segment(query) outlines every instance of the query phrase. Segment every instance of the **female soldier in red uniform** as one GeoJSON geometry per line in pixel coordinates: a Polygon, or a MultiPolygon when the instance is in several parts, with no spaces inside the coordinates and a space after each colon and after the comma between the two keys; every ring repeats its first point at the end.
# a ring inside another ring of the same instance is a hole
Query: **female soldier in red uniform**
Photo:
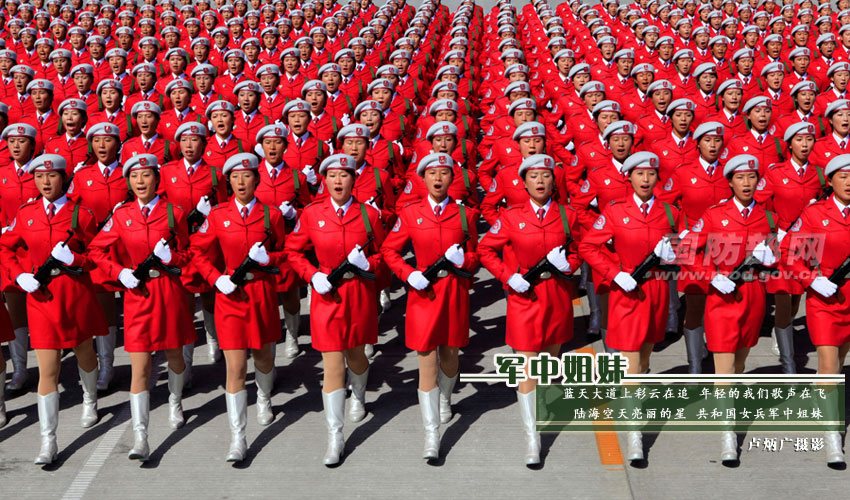
{"type": "MultiPolygon", "coordinates": [[[[724,173],[733,192],[733,198],[709,208],[691,230],[699,234],[697,247],[704,250],[696,258],[696,267],[710,284],[706,300],[705,327],[708,350],[714,353],[715,373],[720,374],[742,373],[749,350],[757,343],[766,305],[766,293],[763,281],[733,275],[733,271],[741,271],[740,264],[750,258],[765,266],[772,266],[776,260],[767,240],[776,230],[774,215],[754,200],[754,196],[759,179],[759,160],[751,155],[739,155],[729,159],[724,167],[724,173]]],[[[726,461],[737,461],[737,439],[734,432],[726,431],[721,438],[721,460],[726,461]]]]}
{"type": "Polygon", "coordinates": [[[377,340],[377,292],[375,282],[363,276],[363,272],[374,273],[382,263],[382,256],[374,251],[383,242],[384,232],[378,210],[357,200],[352,196],[357,168],[355,158],[344,154],[336,154],[325,159],[320,166],[320,174],[324,175],[324,188],[330,196],[305,208],[286,244],[287,256],[298,275],[312,283],[310,322],[313,347],[322,353],[324,368],[322,397],[328,429],[328,446],[324,461],[325,465],[336,465],[344,452],[343,425],[344,418],[346,361],[352,391],[349,418],[356,423],[365,417],[365,394],[369,365],[364,349],[364,344],[374,344],[377,340]],[[333,270],[346,262],[351,265],[340,281],[333,284],[327,279],[333,270]],[[304,254],[313,248],[319,267],[314,266],[304,254]]]}
{"type": "Polygon", "coordinates": [[[271,406],[271,396],[274,380],[274,362],[272,351],[281,334],[275,278],[268,266],[279,267],[284,261],[283,246],[285,234],[284,217],[275,207],[260,203],[254,195],[260,180],[257,157],[249,152],[232,156],[224,165],[223,171],[233,190],[233,199],[214,208],[193,238],[193,255],[201,275],[216,288],[215,311],[220,346],[224,353],[227,367],[226,400],[232,438],[227,461],[236,462],[244,460],[247,452],[247,442],[245,433],[247,416],[247,392],[245,388],[248,348],[254,361],[257,387],[257,420],[260,425],[269,425],[274,419],[271,406]],[[244,283],[230,279],[245,261],[247,255],[254,265],[244,277],[244,283]]]}
{"type": "Polygon", "coordinates": [[[59,405],[58,380],[61,367],[61,349],[74,349],[84,394],[81,424],[85,429],[97,423],[97,361],[92,344],[92,336],[107,334],[105,318],[97,305],[94,288],[87,272],[94,268],[94,263],[85,253],[86,244],[95,236],[96,224],[92,213],[69,200],[66,195],[67,180],[65,159],[57,155],[41,155],[27,165],[29,173],[35,173],[35,183],[42,197],[21,206],[15,219],[0,240],[0,258],[19,286],[28,294],[26,302],[31,334],[31,343],[36,352],[39,368],[38,409],[42,441],[36,464],[50,464],[55,460],[58,450],[56,439],[59,405]],[[50,273],[52,280],[48,286],[37,280],[31,270],[37,269],[52,256],[62,264],[50,273]],[[22,256],[17,253],[20,247],[27,250],[22,256]]]}
{"type": "MultiPolygon", "coordinates": [[[[208,130],[205,126],[196,122],[188,122],[179,126],[174,133],[174,140],[180,148],[182,158],[163,165],[160,170],[161,181],[158,188],[158,193],[165,196],[173,205],[183,208],[188,214],[193,208],[199,215],[196,220],[188,221],[190,234],[196,231],[201,222],[209,213],[213,203],[223,203],[227,201],[227,190],[220,166],[207,162],[204,155],[207,145],[208,130]]],[[[181,280],[184,286],[189,292],[190,310],[196,310],[194,294],[199,294],[202,314],[207,339],[209,360],[216,363],[221,357],[214,320],[214,295],[212,289],[197,271],[191,260],[183,270],[181,280]]],[[[192,386],[192,374],[194,347],[193,343],[183,346],[183,355],[186,366],[184,373],[184,381],[186,389],[192,386]]]]}
{"type": "MultiPolygon", "coordinates": [[[[819,374],[840,374],[850,347],[850,302],[846,299],[850,294],[850,281],[845,279],[836,284],[828,277],[848,259],[848,249],[850,245],[850,155],[838,155],[826,165],[825,172],[834,194],[827,199],[810,205],[803,209],[801,216],[792,226],[782,243],[782,252],[800,256],[787,261],[800,285],[806,289],[806,322],[810,337],[817,350],[819,374]],[[822,252],[814,256],[812,248],[821,248],[822,252]]],[[[826,432],[825,439],[828,464],[840,464],[845,462],[842,446],[842,439],[839,432],[826,432]]]]}
{"type": "MultiPolygon", "coordinates": [[[[639,285],[631,274],[651,251],[664,262],[672,262],[676,256],[668,236],[676,231],[679,210],[658,200],[653,193],[659,178],[659,159],[654,153],[640,152],[629,157],[623,164],[622,171],[626,174],[634,192],[630,196],[611,202],[603,208],[601,214],[581,242],[580,253],[596,273],[612,284],[609,300],[609,327],[605,341],[608,348],[622,352],[629,362],[627,374],[647,373],[653,346],[664,339],[668,315],[669,288],[663,276],[655,272],[645,283],[639,285]],[[613,240],[614,253],[602,251],[613,240]]],[[[640,460],[644,458],[641,433],[633,430],[628,437],[628,460],[640,460]]]]}
{"type": "Polygon", "coordinates": [[[133,269],[153,254],[163,265],[180,268],[189,262],[188,241],[188,229],[184,212],[159,196],[157,191],[160,180],[157,156],[150,154],[138,154],[123,165],[122,172],[137,200],[119,206],[91,244],[91,256],[110,279],[120,282],[127,290],[124,296],[124,346],[130,357],[132,372],[131,377],[130,400],[135,442],[127,458],[145,461],[149,458],[148,431],[150,400],[148,389],[154,351],[164,351],[168,360],[169,424],[175,430],[183,425],[182,396],[185,364],[182,355],[182,347],[195,341],[195,332],[185,290],[178,277],[161,266],[153,266],[145,277],[136,276],[133,269]],[[118,247],[117,255],[111,252],[112,247],[118,247]]]}
{"type": "MultiPolygon", "coordinates": [[[[118,154],[121,146],[119,126],[109,123],[99,123],[91,126],[86,135],[91,148],[93,164],[85,165],[75,170],[74,180],[68,190],[69,198],[92,211],[98,224],[103,223],[116,207],[128,200],[128,188],[118,161],[118,154]]],[[[117,320],[115,293],[121,288],[108,284],[109,279],[103,271],[98,268],[92,270],[91,276],[96,288],[98,301],[105,314],[110,334],[95,338],[99,364],[98,389],[103,390],[107,389],[113,377],[114,350],[116,342],[117,320]]],[[[112,248],[110,252],[115,255],[116,249],[112,248]]]]}
{"type": "MultiPolygon", "coordinates": [[[[38,196],[39,192],[34,183],[34,176],[26,169],[36,154],[35,148],[37,133],[36,129],[29,124],[17,123],[5,127],[1,138],[6,141],[11,161],[0,168],[0,222],[7,229],[14,220],[20,206],[38,196]]],[[[15,338],[9,341],[9,350],[14,372],[8,385],[8,390],[20,390],[27,381],[27,353],[29,342],[29,330],[27,324],[26,294],[15,283],[15,277],[7,274],[8,269],[4,269],[2,276],[3,288],[7,308],[13,324],[15,338]]],[[[22,248],[19,252],[22,258],[26,253],[22,248]]]]}
{"type": "Polygon", "coordinates": [[[477,213],[447,195],[454,176],[452,156],[444,153],[432,153],[421,160],[416,172],[423,178],[428,190],[427,198],[412,202],[400,210],[399,217],[381,248],[384,259],[395,274],[410,285],[405,320],[405,342],[408,348],[417,350],[420,376],[418,394],[426,437],[423,458],[436,459],[439,454],[439,425],[451,419],[451,395],[458,376],[458,351],[469,343],[469,291],[472,286],[472,279],[458,276],[452,268],[444,269],[430,280],[421,273],[444,256],[453,267],[470,273],[477,267],[478,257],[475,251],[477,240],[475,225],[477,213]],[[415,268],[406,263],[401,253],[408,240],[412,241],[417,260],[415,268]],[[470,243],[460,244],[467,235],[470,243]]]}
{"type": "MultiPolygon", "coordinates": [[[[776,210],[778,230],[778,241],[782,241],[787,231],[812,199],[816,199],[826,186],[826,180],[821,165],[815,165],[808,162],[815,143],[815,125],[804,121],[790,126],[785,132],[784,138],[790,149],[790,158],[782,163],[770,165],[756,189],[755,199],[769,210],[776,210]]],[[[769,279],[766,284],[767,293],[773,293],[775,301],[774,350],[779,355],[783,373],[790,374],[797,373],[794,358],[794,328],[792,322],[798,311],[804,289],[796,280],[780,276],[769,279]]],[[[783,254],[787,257],[780,260],[779,265],[784,270],[791,255],[783,254]]]]}
{"type": "MultiPolygon", "coordinates": [[[[545,259],[560,273],[571,274],[583,264],[578,252],[578,231],[577,214],[572,210],[553,201],[555,179],[553,158],[546,155],[533,155],[523,160],[518,172],[531,199],[503,211],[479,244],[480,261],[508,290],[506,326],[506,343],[520,354],[532,357],[543,351],[556,357],[562,344],[573,338],[573,320],[572,307],[563,307],[572,303],[574,293],[568,281],[557,277],[555,272],[547,271],[537,283],[530,283],[523,278],[523,274],[545,259]],[[505,258],[497,256],[509,244],[515,251],[505,258]]],[[[535,381],[530,379],[518,385],[518,399],[527,445],[525,460],[527,465],[540,464],[540,439],[535,430],[534,406],[535,402],[535,381]]]]}
{"type": "MultiPolygon", "coordinates": [[[[658,195],[661,201],[677,205],[681,209],[682,215],[679,219],[678,231],[689,231],[700,218],[706,209],[731,195],[728,182],[722,173],[718,160],[723,149],[725,128],[720,122],[706,122],[697,127],[694,136],[699,154],[698,160],[689,164],[684,164],[675,169],[672,176],[665,182],[658,195]]],[[[677,280],[677,290],[684,293],[686,308],[683,330],[687,355],[689,373],[694,374],[702,373],[702,361],[708,354],[705,345],[703,319],[707,289],[703,280],[695,278],[693,265],[685,261],[679,263],[682,270],[677,280]]],[[[698,239],[698,233],[687,233],[682,236],[685,245],[695,245],[698,239]]]]}
{"type": "MultiPolygon", "coordinates": [[[[260,183],[255,192],[259,202],[280,208],[289,231],[294,226],[300,211],[310,203],[311,199],[308,174],[313,176],[312,182],[316,182],[316,173],[311,169],[304,169],[307,175],[295,168],[286,167],[284,156],[287,146],[287,136],[289,132],[286,127],[280,124],[273,124],[262,128],[257,134],[256,139],[262,150],[264,159],[259,168],[260,183]]],[[[286,330],[284,353],[289,358],[294,358],[299,352],[297,339],[300,326],[300,287],[305,285],[288,263],[284,263],[277,281],[278,294],[283,307],[286,330]]]]}

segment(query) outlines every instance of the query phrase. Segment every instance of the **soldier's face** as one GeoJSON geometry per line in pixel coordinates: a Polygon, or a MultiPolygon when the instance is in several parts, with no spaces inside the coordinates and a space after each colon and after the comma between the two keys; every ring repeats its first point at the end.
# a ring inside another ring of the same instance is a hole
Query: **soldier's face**
{"type": "Polygon", "coordinates": [[[283,160],[283,156],[286,148],[286,144],[284,139],[280,137],[264,137],[262,141],[262,147],[266,160],[270,165],[275,166],[279,165],[283,160]]]}
{"type": "Polygon", "coordinates": [[[640,199],[645,200],[649,200],[652,196],[653,191],[658,181],[658,171],[655,169],[632,169],[629,174],[629,180],[635,192],[640,199]]]}
{"type": "Polygon", "coordinates": [[[329,92],[335,93],[338,89],[341,82],[341,76],[339,72],[333,71],[327,71],[322,74],[321,79],[326,85],[329,92]]]}
{"type": "Polygon", "coordinates": [[[158,183],[158,174],[154,168],[145,168],[144,169],[132,170],[129,175],[129,182],[132,190],[139,200],[145,202],[153,199],[156,193],[156,186],[158,183]]]}
{"type": "Polygon", "coordinates": [[[369,143],[366,138],[352,137],[346,137],[343,141],[342,147],[343,153],[347,154],[355,158],[355,159],[359,165],[365,158],[369,143]]]}
{"type": "Polygon", "coordinates": [[[307,131],[310,120],[310,114],[305,111],[300,111],[296,112],[292,111],[288,113],[287,123],[291,131],[296,135],[302,135],[307,131]]]}
{"type": "Polygon", "coordinates": [[[542,206],[548,201],[552,194],[554,183],[554,175],[552,170],[546,169],[532,169],[525,172],[524,184],[527,191],[533,200],[542,206]]]}
{"type": "Polygon", "coordinates": [[[850,79],[850,71],[836,71],[833,75],[832,79],[833,85],[839,92],[843,92],[847,88],[848,82],[850,79]]]}
{"type": "Polygon", "coordinates": [[[603,111],[598,114],[596,121],[598,130],[603,132],[607,127],[607,126],[621,119],[619,113],[612,111],[603,111]]]}
{"type": "Polygon", "coordinates": [[[656,109],[663,114],[672,100],[672,90],[664,89],[653,91],[651,98],[654,104],[656,109]]]}
{"type": "Polygon", "coordinates": [[[758,180],[758,173],[754,172],[735,172],[729,182],[731,188],[736,199],[744,206],[748,206],[752,201],[758,180]]]}
{"type": "Polygon", "coordinates": [[[52,104],[53,99],[52,97],[52,93],[44,89],[32,89],[30,93],[33,103],[38,110],[43,112],[47,110],[52,104]]]}
{"type": "Polygon", "coordinates": [[[840,110],[833,113],[830,122],[834,131],[842,138],[847,136],[850,131],[850,110],[840,110]]]}
{"type": "Polygon", "coordinates": [[[212,88],[214,79],[211,75],[201,74],[197,74],[194,79],[196,89],[201,93],[205,94],[209,92],[212,88]]]}
{"type": "Polygon", "coordinates": [[[424,170],[424,181],[427,189],[432,199],[442,201],[446,197],[453,178],[453,172],[451,167],[433,167],[424,170]]]}
{"type": "Polygon", "coordinates": [[[378,132],[382,124],[383,115],[380,111],[376,110],[369,109],[361,112],[359,121],[360,123],[369,127],[370,131],[373,135],[378,132]]]}
{"type": "Polygon", "coordinates": [[[326,102],[326,95],[323,91],[319,90],[309,90],[305,95],[305,99],[311,106],[311,112],[316,115],[319,115],[324,109],[326,102]]]}
{"type": "Polygon", "coordinates": [[[682,137],[686,136],[694,119],[694,113],[691,111],[679,109],[679,110],[674,111],[671,117],[672,128],[682,137]]]}
{"type": "Polygon", "coordinates": [[[795,98],[799,109],[805,113],[807,113],[813,108],[816,96],[816,93],[813,91],[806,90],[798,91],[795,98]]]}
{"type": "Polygon", "coordinates": [[[341,169],[331,169],[326,171],[325,183],[332,199],[339,205],[344,205],[349,200],[355,181],[353,172],[341,169]]]}
{"type": "Polygon", "coordinates": [[[285,71],[290,74],[294,74],[298,72],[299,64],[300,66],[299,59],[295,57],[287,56],[289,57],[284,57],[283,62],[283,66],[285,71]]]}
{"type": "Polygon", "coordinates": [[[215,131],[220,137],[225,138],[229,136],[233,128],[233,115],[230,111],[222,110],[215,110],[210,115],[210,120],[215,131]]]}
{"type": "Polygon", "coordinates": [[[32,79],[26,74],[21,72],[17,72],[13,74],[13,83],[18,93],[22,94],[26,93],[26,87],[32,79]]]}
{"type": "Polygon", "coordinates": [[[770,121],[772,112],[770,107],[766,106],[757,106],[750,110],[749,117],[753,129],[760,133],[765,132],[768,128],[770,121]]]}
{"type": "Polygon", "coordinates": [[[188,107],[191,100],[191,94],[188,89],[182,88],[178,88],[172,90],[169,95],[169,99],[170,99],[175,108],[181,111],[186,109],[188,107]]]}
{"type": "Polygon", "coordinates": [[[705,160],[710,163],[717,161],[724,147],[723,144],[723,137],[719,135],[705,135],[698,141],[698,147],[701,157],[705,160]]]}
{"type": "Polygon", "coordinates": [[[64,192],[63,185],[65,178],[64,174],[56,171],[49,172],[36,172],[34,176],[34,180],[36,187],[43,197],[48,201],[53,201],[61,197],[64,192]]]}
{"type": "Polygon", "coordinates": [[[240,90],[237,96],[238,104],[241,110],[246,113],[250,113],[257,109],[259,101],[259,97],[257,93],[251,90],[240,90]]]}
{"type": "Polygon", "coordinates": [[[535,154],[543,154],[545,150],[545,139],[541,136],[536,136],[532,137],[521,137],[518,142],[522,156],[525,158],[535,154]]]}
{"type": "Polygon", "coordinates": [[[837,199],[842,202],[842,204],[846,205],[850,204],[850,171],[844,170],[839,170],[832,175],[830,179],[830,183],[837,199]]]}
{"type": "Polygon", "coordinates": [[[97,160],[106,165],[109,165],[117,159],[120,143],[118,138],[111,136],[93,136],[91,144],[93,153],[97,159],[97,160]]]}
{"type": "Polygon", "coordinates": [[[435,119],[438,121],[443,121],[454,122],[457,118],[455,111],[449,110],[440,110],[435,115],[435,119]]]}
{"type": "Polygon", "coordinates": [[[612,153],[612,155],[617,161],[622,162],[631,154],[631,148],[635,139],[631,135],[623,134],[616,134],[609,136],[609,147],[612,153]]]}
{"type": "Polygon", "coordinates": [[[142,133],[149,137],[153,136],[156,130],[159,120],[159,116],[152,112],[146,111],[137,112],[136,119],[139,128],[142,133]]]}
{"type": "Polygon", "coordinates": [[[7,142],[10,154],[10,155],[18,164],[22,165],[27,163],[32,158],[34,146],[34,140],[27,137],[8,137],[7,142]]]}
{"type": "Polygon", "coordinates": [[[434,152],[451,154],[454,150],[458,142],[457,138],[453,135],[436,135],[431,139],[432,148],[434,152]]]}
{"type": "Polygon", "coordinates": [[[84,94],[88,92],[91,88],[93,83],[93,76],[89,74],[82,72],[77,72],[74,76],[74,82],[77,89],[80,93],[84,94]]]}
{"type": "Polygon", "coordinates": [[[790,142],[790,146],[793,156],[804,163],[808,160],[810,154],[814,146],[815,140],[814,135],[811,135],[799,133],[794,136],[790,142]]]}
{"type": "Polygon", "coordinates": [[[86,115],[84,115],[80,110],[65,108],[62,113],[61,116],[63,124],[69,136],[74,137],[81,131],[85,124],[86,115]]]}
{"type": "Polygon", "coordinates": [[[743,91],[739,89],[730,89],[723,92],[722,101],[725,108],[730,111],[733,112],[737,111],[740,107],[743,99],[743,91]]]}

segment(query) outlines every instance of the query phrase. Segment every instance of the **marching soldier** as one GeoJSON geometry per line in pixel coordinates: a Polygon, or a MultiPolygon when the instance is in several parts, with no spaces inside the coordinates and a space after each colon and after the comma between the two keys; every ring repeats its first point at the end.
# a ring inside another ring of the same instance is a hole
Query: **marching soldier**
{"type": "Polygon", "coordinates": [[[325,159],[319,168],[329,197],[308,206],[302,213],[286,244],[287,257],[298,274],[313,285],[310,303],[311,334],[313,347],[322,353],[324,368],[322,397],[328,429],[328,447],[324,460],[325,465],[336,465],[344,452],[343,426],[346,362],[352,390],[349,418],[356,423],[365,417],[365,393],[370,363],[364,352],[364,345],[377,343],[377,287],[367,273],[374,273],[382,263],[381,255],[373,251],[383,243],[384,233],[378,210],[355,199],[352,194],[356,175],[356,160],[349,155],[337,154],[325,159]],[[314,266],[303,254],[310,249],[314,249],[319,266],[314,266]],[[328,280],[338,276],[340,280],[335,282],[328,280]]]}
{"type": "MultiPolygon", "coordinates": [[[[629,362],[627,373],[648,373],[650,358],[654,345],[664,339],[668,319],[669,289],[666,280],[657,267],[640,270],[651,273],[649,278],[633,274],[652,254],[661,262],[669,263],[674,261],[676,256],[668,235],[676,232],[678,221],[678,209],[658,200],[653,193],[659,178],[659,159],[654,153],[639,152],[626,159],[622,168],[632,188],[632,195],[612,201],[601,209],[601,214],[581,241],[580,254],[599,275],[612,284],[608,302],[608,329],[605,341],[606,349],[622,352],[629,362]],[[614,252],[603,251],[612,239],[614,252]]],[[[634,461],[644,458],[641,432],[633,431],[628,434],[628,459],[634,461]]]]}
{"type": "MultiPolygon", "coordinates": [[[[794,222],[782,243],[782,252],[793,252],[800,256],[790,264],[801,287],[806,288],[806,322],[810,337],[817,350],[818,374],[836,374],[840,372],[850,346],[850,303],[845,299],[850,293],[850,283],[843,276],[839,281],[829,278],[835,270],[847,264],[847,249],[850,245],[850,155],[838,155],[826,165],[825,174],[833,191],[833,196],[804,208],[800,217],[794,222]],[[813,256],[811,247],[806,251],[806,245],[813,239],[822,238],[822,255],[813,256]]],[[[840,432],[830,430],[825,436],[827,462],[831,464],[841,464],[845,463],[840,432]]]]}
{"type": "Polygon", "coordinates": [[[225,163],[223,171],[233,190],[233,199],[216,207],[193,237],[193,253],[202,276],[217,289],[215,309],[220,345],[227,363],[226,400],[231,433],[231,442],[226,461],[241,462],[246,456],[247,392],[245,388],[248,349],[254,361],[257,390],[257,420],[260,425],[269,425],[274,419],[271,402],[274,379],[274,361],[272,350],[280,338],[281,330],[275,281],[273,274],[284,261],[283,247],[285,230],[283,216],[275,207],[260,203],[254,195],[260,181],[257,157],[250,153],[234,155],[225,163]]]}
{"type": "Polygon", "coordinates": [[[148,389],[154,351],[164,351],[168,360],[169,424],[175,430],[183,425],[182,395],[184,378],[183,346],[194,342],[195,336],[185,291],[175,270],[185,266],[189,259],[187,226],[184,212],[156,194],[160,178],[157,158],[150,154],[139,154],[122,166],[122,173],[136,200],[119,206],[92,243],[91,256],[111,279],[119,282],[127,291],[124,296],[124,345],[130,356],[132,370],[130,393],[130,403],[134,434],[134,444],[127,458],[145,461],[149,458],[148,431],[150,398],[148,389]],[[139,267],[151,258],[157,263],[140,274],[139,267]],[[113,246],[119,247],[117,254],[110,252],[113,246]]]}
{"type": "MultiPolygon", "coordinates": [[[[555,162],[550,156],[537,154],[524,159],[518,171],[530,198],[501,212],[479,245],[480,262],[503,284],[508,293],[506,324],[506,343],[518,353],[531,357],[543,351],[557,357],[562,345],[573,338],[573,308],[561,306],[572,303],[575,293],[566,278],[581,266],[582,260],[578,253],[579,226],[576,212],[553,200],[555,177],[555,162]],[[537,280],[527,281],[523,274],[543,263],[547,269],[537,280]],[[509,244],[514,250],[506,258],[500,258],[498,254],[509,244]]],[[[535,430],[535,381],[530,379],[519,383],[517,395],[526,438],[525,464],[530,466],[540,464],[540,439],[535,430]]]]}
{"type": "Polygon", "coordinates": [[[399,217],[381,248],[386,263],[398,277],[409,284],[406,318],[405,341],[407,347],[417,351],[419,363],[419,384],[418,395],[426,436],[423,459],[436,459],[439,455],[439,426],[452,420],[451,394],[458,377],[458,351],[469,343],[469,292],[472,286],[472,277],[457,276],[457,268],[471,274],[479,264],[476,252],[477,238],[475,227],[477,214],[449,196],[448,192],[454,176],[453,159],[447,153],[432,153],[421,160],[416,173],[423,178],[428,191],[427,198],[411,202],[400,210],[399,217]],[[417,259],[415,268],[406,263],[401,254],[408,240],[412,242],[417,259]],[[430,278],[422,274],[436,262],[444,259],[450,263],[430,278]]]}
{"type": "MultiPolygon", "coordinates": [[[[733,197],[708,209],[690,231],[698,234],[697,248],[701,250],[700,254],[691,256],[709,285],[705,309],[705,329],[708,350],[714,353],[715,373],[720,374],[742,373],[749,350],[757,344],[766,305],[765,283],[754,277],[759,266],[773,266],[777,260],[770,245],[777,230],[775,216],[754,199],[759,179],[760,161],[753,155],[739,155],[728,159],[723,169],[732,191],[733,197]]],[[[725,462],[737,460],[737,438],[734,432],[725,431],[721,437],[721,459],[725,462]]]]}
{"type": "Polygon", "coordinates": [[[92,344],[92,337],[108,334],[106,322],[96,300],[95,291],[88,273],[95,265],[86,253],[86,247],[96,233],[96,223],[92,213],[69,200],[66,194],[67,183],[66,162],[61,156],[48,154],[37,157],[26,166],[42,197],[22,206],[0,241],[0,258],[17,284],[27,293],[26,304],[32,344],[39,362],[38,410],[42,442],[35,464],[50,464],[56,459],[58,448],[56,437],[59,407],[58,383],[62,349],[70,348],[74,350],[83,391],[81,426],[87,429],[97,423],[97,360],[92,344]],[[42,266],[49,261],[52,266],[44,273],[42,266]],[[18,249],[26,249],[22,256],[18,249]]]}

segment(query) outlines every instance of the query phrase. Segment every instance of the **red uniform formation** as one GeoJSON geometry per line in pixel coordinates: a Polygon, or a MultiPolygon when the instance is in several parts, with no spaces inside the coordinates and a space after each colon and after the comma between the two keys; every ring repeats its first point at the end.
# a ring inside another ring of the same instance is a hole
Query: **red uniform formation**
{"type": "MultiPolygon", "coordinates": [[[[567,277],[580,271],[592,312],[589,331],[601,333],[607,347],[636,355],[633,370],[647,362],[651,346],[683,327],[690,373],[701,373],[706,344],[718,369],[742,370],[747,350],[756,344],[772,293],[775,297],[775,346],[785,373],[795,373],[793,318],[804,293],[809,336],[818,348],[821,373],[837,373],[850,344],[846,281],[826,279],[847,259],[850,142],[850,0],[839,0],[837,10],[805,0],[782,6],[771,0],[640,0],[632,4],[534,1],[520,9],[502,0],[488,12],[466,0],[453,12],[436,0],[427,0],[417,8],[399,0],[377,7],[371,1],[219,0],[183,1],[9,0],[0,12],[0,151],[0,262],[7,309],[0,310],[0,341],[9,341],[14,370],[9,386],[17,390],[25,383],[27,344],[36,349],[80,348],[95,337],[101,390],[111,381],[115,296],[141,284],[127,274],[153,255],[181,273],[150,271],[144,293],[123,293],[125,348],[132,353],[183,349],[187,369],[191,369],[193,295],[200,295],[212,358],[224,351],[253,349],[262,365],[264,348],[282,337],[278,303],[285,309],[287,356],[298,354],[299,290],[311,282],[310,332],[314,348],[325,353],[346,352],[354,415],[362,419],[366,373],[352,371],[361,350],[378,341],[377,310],[388,308],[393,274],[409,285],[406,346],[448,357],[469,342],[469,274],[482,264],[508,291],[506,343],[520,352],[556,351],[573,337],[572,302],[579,290],[567,277]],[[247,257],[275,267],[252,272],[238,295],[230,278],[247,257]],[[50,299],[33,276],[48,257],[65,262],[52,279],[50,299]],[[144,202],[132,200],[147,188],[130,173],[156,165],[159,183],[144,202]],[[353,173],[352,202],[339,204],[341,183],[335,169],[353,173]],[[794,259],[814,237],[823,245],[817,261],[794,259]],[[54,203],[46,173],[61,172],[67,182],[54,203]],[[425,174],[432,168],[447,168],[448,195],[433,196],[446,186],[425,174]],[[243,170],[256,172],[257,183],[247,191],[235,180],[243,170]],[[773,274],[740,281],[742,263],[773,274]],[[455,267],[428,278],[429,266],[443,258],[455,267]],[[402,258],[409,241],[417,258],[415,267],[402,258]],[[491,229],[478,244],[476,225],[485,222],[491,229]],[[332,283],[336,266],[357,266],[332,283]],[[632,273],[655,255],[645,277],[632,273]],[[681,293],[686,317],[678,320],[681,293]],[[57,169],[52,154],[68,165],[57,169]],[[548,270],[530,278],[539,264],[548,270]]],[[[442,364],[433,389],[419,384],[428,458],[435,458],[434,430],[451,418],[450,396],[455,380],[442,364]]],[[[234,461],[244,457],[244,395],[227,383],[234,461]]],[[[329,432],[328,465],[339,461],[342,426],[337,391],[324,393],[329,432]]],[[[54,393],[39,396],[43,442],[41,464],[55,457],[54,393]]],[[[539,440],[533,430],[533,387],[520,388],[519,398],[529,445],[526,463],[539,463],[539,440]]],[[[130,456],[146,458],[146,400],[131,390],[137,444],[130,456]]],[[[172,425],[182,425],[181,393],[185,375],[168,372],[172,425]]],[[[269,400],[274,374],[258,375],[260,422],[273,421],[269,400]]],[[[78,353],[87,399],[83,422],[96,418],[96,391],[90,391],[86,357],[78,353]]]]}

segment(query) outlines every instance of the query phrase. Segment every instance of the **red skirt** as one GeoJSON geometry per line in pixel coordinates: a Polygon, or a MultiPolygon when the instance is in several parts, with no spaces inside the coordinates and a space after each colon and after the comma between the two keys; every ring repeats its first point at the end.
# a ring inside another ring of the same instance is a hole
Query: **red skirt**
{"type": "Polygon", "coordinates": [[[131,290],[124,294],[124,347],[127,352],[151,352],[170,349],[178,349],[185,345],[194,343],[197,336],[194,328],[192,312],[189,307],[188,297],[178,278],[163,274],[160,278],[146,280],[145,285],[151,295],[144,297],[137,289],[131,290]]]}
{"type": "Polygon", "coordinates": [[[289,262],[285,262],[279,266],[280,274],[275,277],[275,288],[277,292],[285,292],[305,286],[306,286],[306,282],[300,278],[291,266],[289,262]]]}
{"type": "Polygon", "coordinates": [[[506,344],[518,351],[539,352],[552,345],[567,343],[573,338],[573,325],[572,286],[568,281],[553,277],[537,282],[534,290],[538,300],[532,301],[527,294],[517,294],[510,288],[507,303],[506,326],[506,344]]]}
{"type": "Polygon", "coordinates": [[[766,281],[766,289],[767,293],[776,294],[784,294],[801,295],[806,291],[799,281],[790,277],[792,276],[790,267],[781,262],[779,263],[777,277],[769,277],[766,281]]]}
{"type": "MultiPolygon", "coordinates": [[[[123,292],[127,290],[116,280],[111,279],[105,271],[98,267],[96,267],[90,271],[90,276],[96,293],[117,292],[123,292]]],[[[113,262],[123,262],[124,260],[119,254],[118,247],[114,246],[109,249],[108,255],[113,262]]]]}
{"type": "Polygon", "coordinates": [[[827,299],[814,292],[807,293],[806,302],[806,323],[812,343],[816,346],[840,346],[850,342],[850,281],[844,283],[840,289],[845,298],[844,302],[839,302],[835,295],[827,299]]]}
{"type": "Polygon", "coordinates": [[[612,290],[609,296],[608,316],[609,320],[606,343],[610,348],[622,351],[639,351],[644,343],[656,344],[664,339],[668,315],[669,301],[669,286],[667,281],[655,278],[647,281],[641,285],[641,289],[645,295],[645,300],[638,299],[636,290],[631,292],[625,292],[618,288],[612,290]]]}
{"type": "Polygon", "coordinates": [[[15,339],[14,331],[10,316],[5,306],[0,306],[0,343],[7,342],[15,339]]]}
{"type": "Polygon", "coordinates": [[[463,347],[469,344],[469,300],[470,280],[450,275],[433,283],[433,288],[436,298],[432,302],[424,292],[410,288],[407,295],[407,303],[405,323],[405,343],[408,348],[417,351],[430,351],[442,345],[454,347],[463,347]]]}
{"type": "Polygon", "coordinates": [[[27,312],[30,336],[30,344],[33,349],[62,349],[75,347],[95,336],[102,336],[108,334],[108,329],[104,314],[97,300],[94,288],[88,276],[73,277],[62,274],[52,280],[47,287],[52,296],[49,301],[40,290],[27,296],[27,312]]]}
{"type": "Polygon", "coordinates": [[[343,279],[336,289],[342,299],[339,305],[333,301],[329,294],[322,295],[313,290],[311,291],[310,318],[312,346],[320,352],[342,351],[366,344],[376,344],[378,339],[377,294],[375,282],[357,277],[351,279],[343,279]]]}
{"type": "Polygon", "coordinates": [[[757,344],[766,306],[765,291],[764,284],[759,281],[741,283],[737,288],[741,293],[743,299],[739,302],[735,300],[735,293],[723,294],[711,287],[706,300],[704,325],[708,350],[712,352],[720,352],[733,353],[743,348],[752,347],[757,344]]]}
{"type": "Polygon", "coordinates": [[[264,345],[281,340],[281,324],[274,276],[258,272],[255,279],[247,282],[228,296],[216,291],[215,304],[215,318],[220,348],[226,350],[261,349],[264,345]]]}

